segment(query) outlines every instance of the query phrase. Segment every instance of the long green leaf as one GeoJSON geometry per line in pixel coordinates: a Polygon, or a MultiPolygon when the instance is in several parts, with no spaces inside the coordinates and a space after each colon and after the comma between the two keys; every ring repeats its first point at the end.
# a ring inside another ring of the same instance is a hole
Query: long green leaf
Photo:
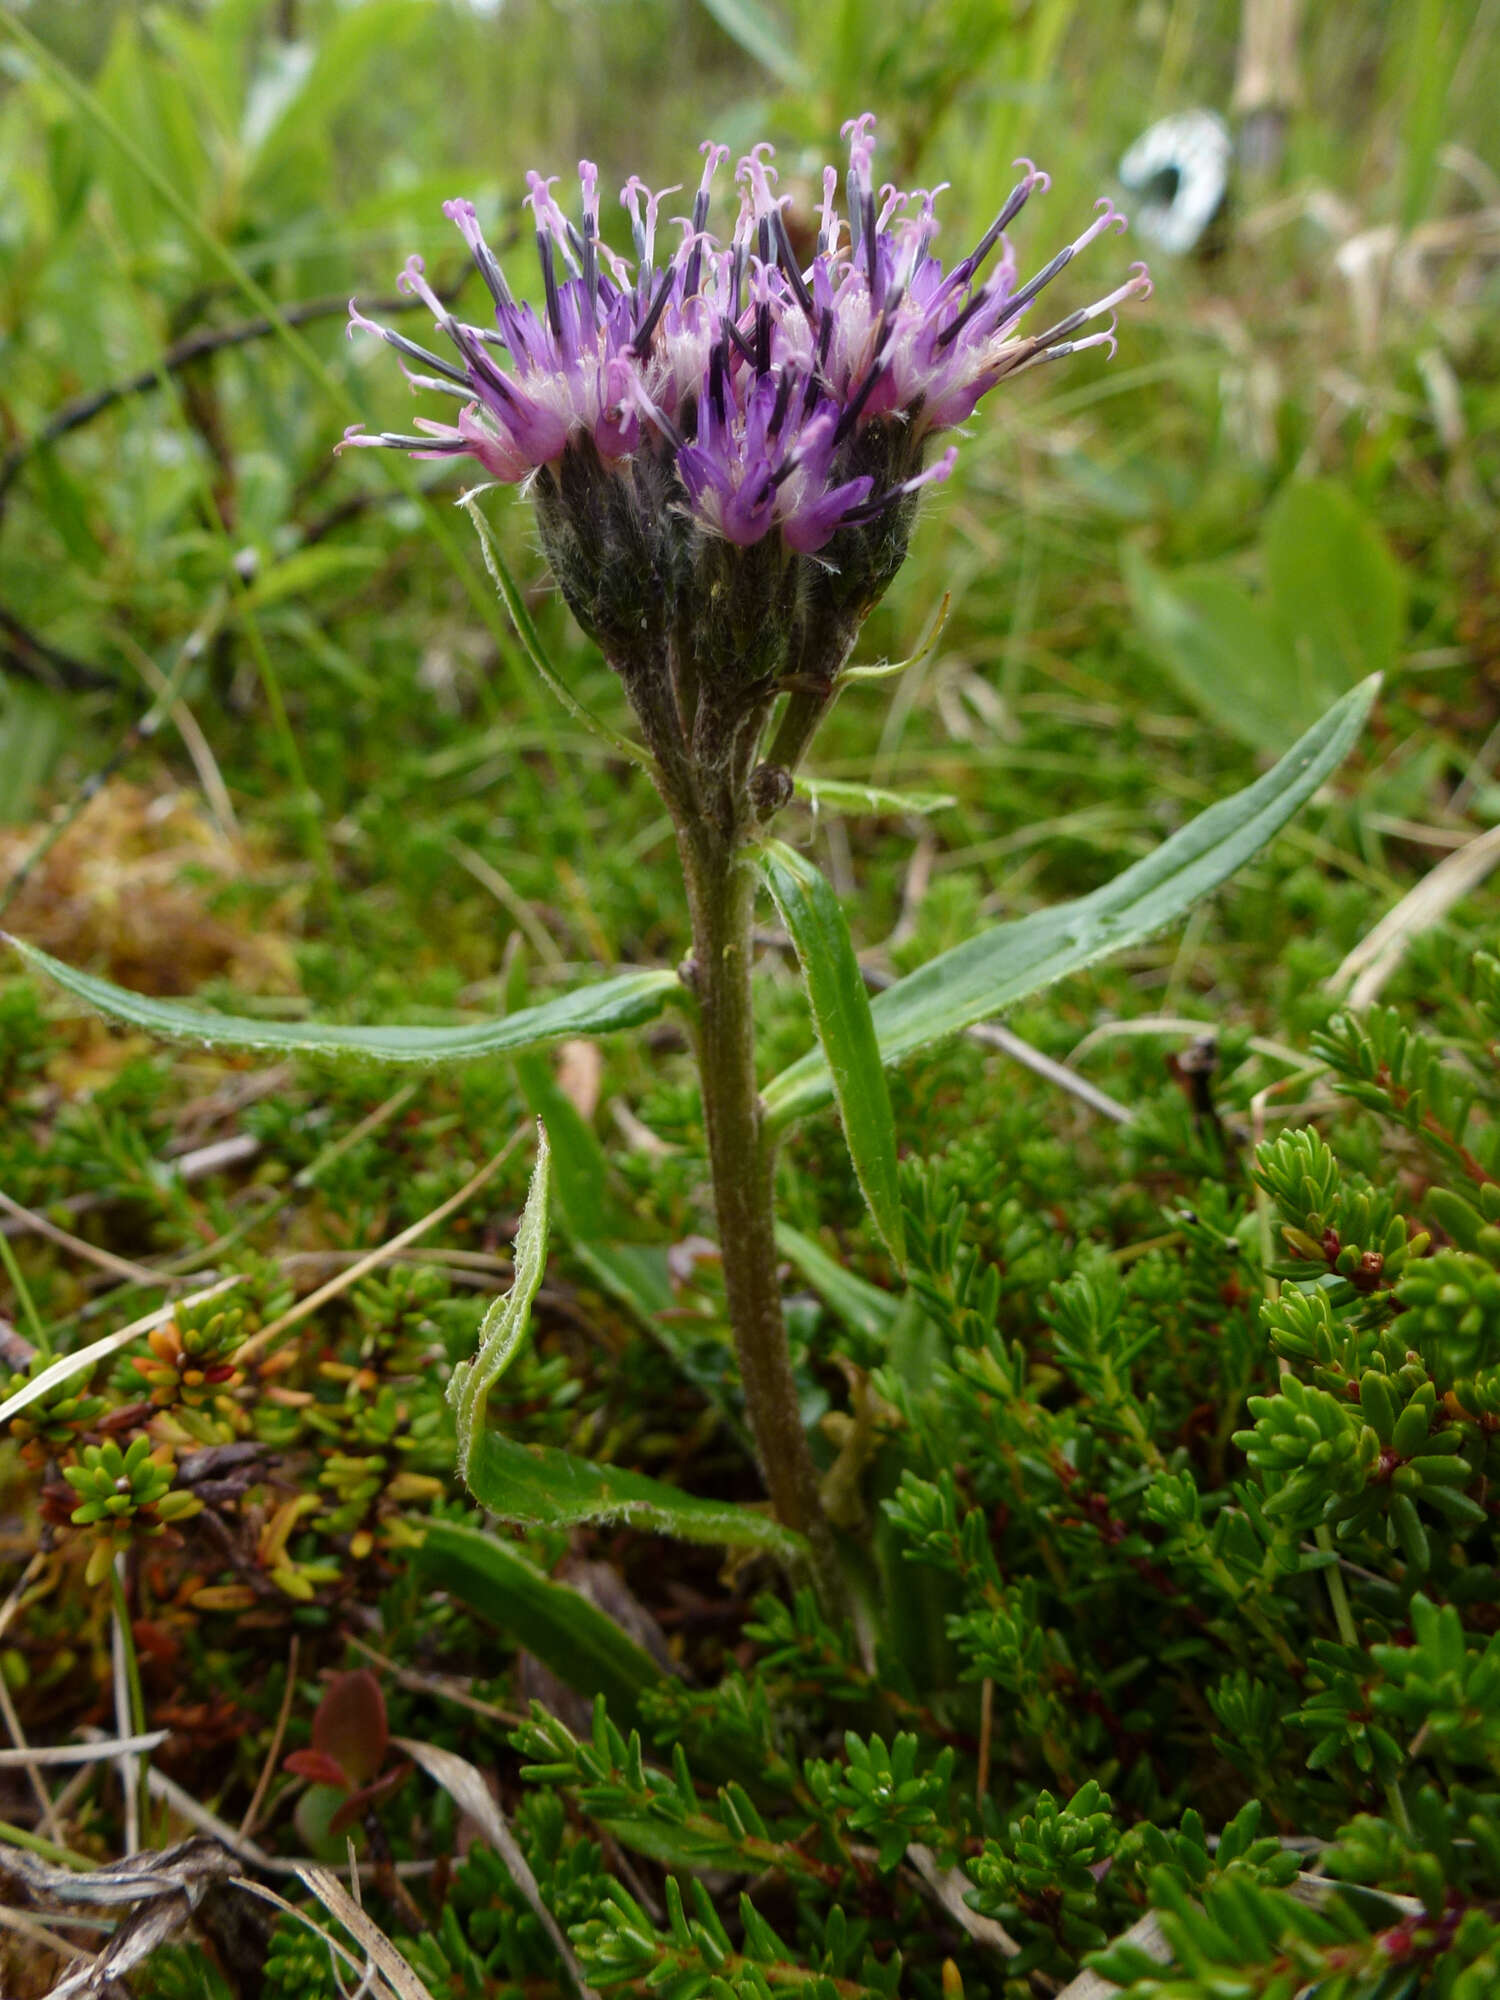
{"type": "Polygon", "coordinates": [[[218,1014],[193,1005],[137,994],[68,966],[21,939],[0,934],[33,967],[86,1004],[109,1017],[161,1037],[250,1050],[280,1050],[399,1063],[461,1061],[510,1052],[573,1036],[604,1034],[641,1025],[660,1014],[677,984],[676,974],[662,969],[624,974],[523,1009],[496,1020],[452,1026],[354,1026],[266,1020],[218,1014]]]}
{"type": "Polygon", "coordinates": [[[807,982],[813,1016],[838,1103],[845,1136],[859,1183],[884,1241],[899,1264],[904,1262],[904,1240],[894,1120],[869,1000],[837,897],[824,876],[809,860],[781,842],[767,842],[760,855],[761,870],[793,942],[807,982]]]}
{"type": "MultiPolygon", "coordinates": [[[[1373,676],[1338,702],[1272,769],[1238,795],[1213,805],[1146,857],[1086,898],[981,932],[884,990],[870,1008],[883,1062],[891,1066],[928,1044],[961,1031],[1064,976],[1158,931],[1191,908],[1266,845],[1345,757],[1358,736],[1379,688],[1379,676],[1373,676]]],[[[763,1094],[772,1129],[782,1128],[830,1100],[836,1084],[820,1052],[813,1051],[773,1079],[763,1094]]]]}
{"type": "Polygon", "coordinates": [[[540,1660],[567,1685],[589,1698],[602,1693],[616,1722],[627,1728],[640,1721],[639,1696],[665,1679],[664,1670],[613,1621],[577,1590],[548,1578],[517,1548],[470,1526],[436,1520],[427,1525],[415,1561],[426,1582],[446,1590],[540,1660]]]}
{"type": "Polygon", "coordinates": [[[514,1245],[512,1285],[508,1293],[493,1303],[482,1322],[475,1356],[455,1370],[447,1389],[447,1401],[454,1412],[457,1435],[457,1471],[474,1489],[470,1471],[476,1440],[482,1440],[489,1394],[519,1348],[529,1328],[531,1307],[545,1269],[548,1239],[550,1149],[545,1126],[539,1123],[537,1159],[514,1245]]]}
{"type": "Polygon", "coordinates": [[[807,1548],[803,1538],[763,1514],[734,1503],[697,1497],[632,1470],[600,1465],[558,1449],[526,1445],[491,1430],[475,1440],[466,1477],[477,1501],[498,1518],[527,1525],[564,1528],[593,1523],[625,1522],[676,1539],[719,1546],[764,1549],[788,1561],[806,1560],[807,1548]]]}

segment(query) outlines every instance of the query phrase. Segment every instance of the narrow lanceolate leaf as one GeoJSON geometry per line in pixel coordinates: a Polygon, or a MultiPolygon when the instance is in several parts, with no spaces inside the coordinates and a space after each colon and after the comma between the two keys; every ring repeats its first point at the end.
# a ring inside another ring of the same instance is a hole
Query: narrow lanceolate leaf
{"type": "MultiPolygon", "coordinates": [[[[1375,675],[1345,696],[1268,772],[1242,792],[1207,809],[1152,853],[1086,898],[981,932],[895,983],[876,998],[870,1010],[883,1063],[893,1066],[918,1049],[960,1031],[1072,972],[1148,937],[1187,912],[1269,842],[1348,754],[1364,723],[1380,684],[1375,675]]],[[[821,1051],[813,1051],[772,1080],[763,1095],[770,1126],[777,1130],[824,1104],[841,1089],[837,1076],[821,1051]]]]}
{"type": "Polygon", "coordinates": [[[779,841],[765,845],[759,858],[763,874],[790,935],[807,982],[813,1016],[856,1174],[879,1231],[898,1264],[904,1262],[904,1242],[894,1121],[869,1000],[837,897],[828,881],[810,861],[779,841]]]}
{"type": "Polygon", "coordinates": [[[599,1035],[640,1025],[658,1016],[678,986],[675,972],[652,970],[624,974],[489,1021],[451,1026],[353,1026],[268,1020],[219,1014],[190,1004],[137,994],[68,966],[23,940],[0,934],[30,965],[97,1012],[163,1038],[191,1040],[204,1045],[405,1063],[462,1061],[520,1050],[574,1036],[599,1035]]]}
{"type": "Polygon", "coordinates": [[[471,1490],[481,1505],[501,1519],[528,1525],[561,1528],[597,1523],[625,1523],[673,1538],[719,1546],[763,1549],[786,1561],[806,1560],[807,1546],[803,1538],[757,1511],[728,1502],[701,1498],[629,1469],[600,1465],[558,1449],[524,1445],[493,1431],[476,1438],[466,1476],[471,1490]]]}
{"type": "Polygon", "coordinates": [[[491,1306],[481,1326],[477,1350],[472,1359],[456,1368],[447,1388],[447,1400],[454,1411],[457,1433],[457,1473],[473,1485],[470,1468],[476,1442],[483,1434],[489,1392],[504,1373],[527,1333],[532,1305],[545,1268],[548,1236],[550,1152],[545,1127],[539,1123],[537,1160],[514,1245],[513,1280],[510,1291],[491,1306]]]}
{"type": "Polygon", "coordinates": [[[640,1721],[639,1697],[664,1679],[664,1669],[617,1624],[578,1591],[548,1578],[521,1550],[477,1528],[435,1520],[426,1525],[415,1561],[425,1581],[445,1590],[498,1629],[507,1640],[530,1651],[567,1685],[588,1698],[603,1693],[613,1718],[626,1729],[640,1721]]]}

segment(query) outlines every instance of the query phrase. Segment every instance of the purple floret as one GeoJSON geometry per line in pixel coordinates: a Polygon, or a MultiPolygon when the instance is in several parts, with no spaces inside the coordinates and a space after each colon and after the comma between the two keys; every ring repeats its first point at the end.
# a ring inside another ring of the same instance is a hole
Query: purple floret
{"type": "Polygon", "coordinates": [[[636,251],[633,268],[599,239],[597,168],[582,161],[580,221],[570,219],[538,173],[527,177],[545,300],[541,312],[515,298],[467,200],[446,203],[494,302],[493,326],[471,326],[447,312],[413,257],[399,282],[425,302],[459,356],[455,364],[351,309],[351,328],[375,333],[405,357],[413,386],[455,397],[464,406],[451,426],[418,419],[419,435],[348,433],[345,444],[390,446],[422,457],[471,456],[497,481],[520,482],[587,439],[603,465],[623,471],[642,454],[674,466],[681,502],[704,531],[742,549],[778,532],[794,554],[822,551],[842,528],[872,521],[922,485],[948,476],[953,449],[924,464],[925,439],[965,422],[984,395],[1008,374],[1095,346],[1114,350],[1113,310],[1151,288],[1144,264],[1107,295],[1034,335],[1019,326],[1040,292],[1078,253],[1126,219],[1103,200],[1093,223],[1023,284],[1004,231],[1048,178],[1030,163],[975,250],[947,272],[932,254],[937,190],[906,193],[873,185],[874,117],[867,113],[844,127],[850,151],[847,230],[835,207],[836,170],[825,169],[817,255],[805,266],[795,254],[766,144],[738,163],[739,213],[727,245],[707,233],[713,183],[729,153],[710,143],[690,216],[674,219],[680,238],[668,257],[659,241],[663,195],[632,178],[622,193],[636,251]],[[877,424],[902,428],[906,452],[861,455],[862,436],[877,424]]]}

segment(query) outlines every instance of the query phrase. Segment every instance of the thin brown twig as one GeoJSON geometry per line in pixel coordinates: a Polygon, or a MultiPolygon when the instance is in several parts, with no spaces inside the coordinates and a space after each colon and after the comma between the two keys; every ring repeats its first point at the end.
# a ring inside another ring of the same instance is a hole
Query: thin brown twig
{"type": "Polygon", "coordinates": [[[981,1809],[989,1791],[993,1730],[994,1684],[992,1677],[985,1676],[981,1689],[980,1741],[976,1775],[976,1804],[981,1809]]]}
{"type": "Polygon", "coordinates": [[[450,1678],[425,1674],[417,1670],[403,1667],[367,1643],[351,1635],[348,1643],[378,1666],[406,1691],[427,1694],[509,1727],[522,1727],[528,1719],[517,1712],[483,1701],[453,1684],[450,1678]]]}
{"type": "Polygon", "coordinates": [[[268,1752],[253,1793],[239,1827],[240,1839],[253,1838],[258,1817],[277,1765],[295,1691],[300,1645],[299,1635],[293,1633],[290,1639],[285,1685],[268,1752]]]}
{"type": "Polygon", "coordinates": [[[4,1635],[22,1598],[45,1562],[46,1551],[39,1549],[32,1557],[0,1610],[0,1638],[4,1635]]]}
{"type": "Polygon", "coordinates": [[[74,1235],[0,1191],[0,1210],[13,1219],[24,1222],[29,1233],[37,1234],[113,1276],[134,1284],[149,1286],[169,1286],[183,1280],[175,1280],[147,1267],[117,1256],[74,1235]]]}
{"type": "Polygon", "coordinates": [[[23,1767],[39,1808],[43,1830],[48,1837],[59,1844],[63,1844],[63,1831],[57,1820],[53,1799],[42,1777],[38,1762],[32,1754],[3,1673],[0,1673],[0,1713],[18,1752],[22,1753],[23,1767]]]}
{"type": "Polygon", "coordinates": [[[64,1959],[76,1961],[91,1956],[88,1951],[70,1942],[29,1913],[0,1904],[0,1926],[40,1944],[64,1959]]]}

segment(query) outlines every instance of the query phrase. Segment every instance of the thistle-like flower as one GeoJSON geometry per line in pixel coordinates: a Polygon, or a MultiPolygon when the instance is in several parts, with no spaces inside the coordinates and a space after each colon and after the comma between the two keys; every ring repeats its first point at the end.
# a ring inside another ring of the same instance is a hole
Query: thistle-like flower
{"type": "Polygon", "coordinates": [[[1005,230],[1048,178],[1029,162],[978,245],[947,272],[933,253],[936,191],[875,189],[873,115],[848,124],[847,225],[836,209],[837,172],[825,168],[815,255],[797,253],[766,144],[738,163],[738,214],[727,245],[708,231],[713,188],[728,149],[706,143],[701,180],[670,255],[659,247],[662,195],[632,178],[622,193],[637,253],[632,266],[600,240],[597,168],[581,162],[581,218],[575,224],[537,173],[527,177],[545,300],[541,312],[514,297],[467,201],[446,204],[494,300],[493,327],[459,321],[431,289],[415,256],[399,282],[426,302],[458,355],[453,362],[351,309],[351,327],[375,333],[405,356],[413,386],[453,396],[461,406],[454,424],[418,419],[416,434],[348,432],[346,444],[395,447],[420,457],[471,456],[497,482],[532,481],[545,548],[569,604],[624,679],[672,796],[675,765],[744,765],[770,702],[782,688],[830,688],[859,624],[901,566],[920,488],[949,476],[957,451],[934,448],[1002,378],[1095,346],[1114,350],[1114,308],[1150,290],[1144,264],[1106,295],[1033,333],[1022,329],[1041,292],[1076,255],[1126,221],[1105,198],[1089,226],[1023,283],[1005,230]]]}

